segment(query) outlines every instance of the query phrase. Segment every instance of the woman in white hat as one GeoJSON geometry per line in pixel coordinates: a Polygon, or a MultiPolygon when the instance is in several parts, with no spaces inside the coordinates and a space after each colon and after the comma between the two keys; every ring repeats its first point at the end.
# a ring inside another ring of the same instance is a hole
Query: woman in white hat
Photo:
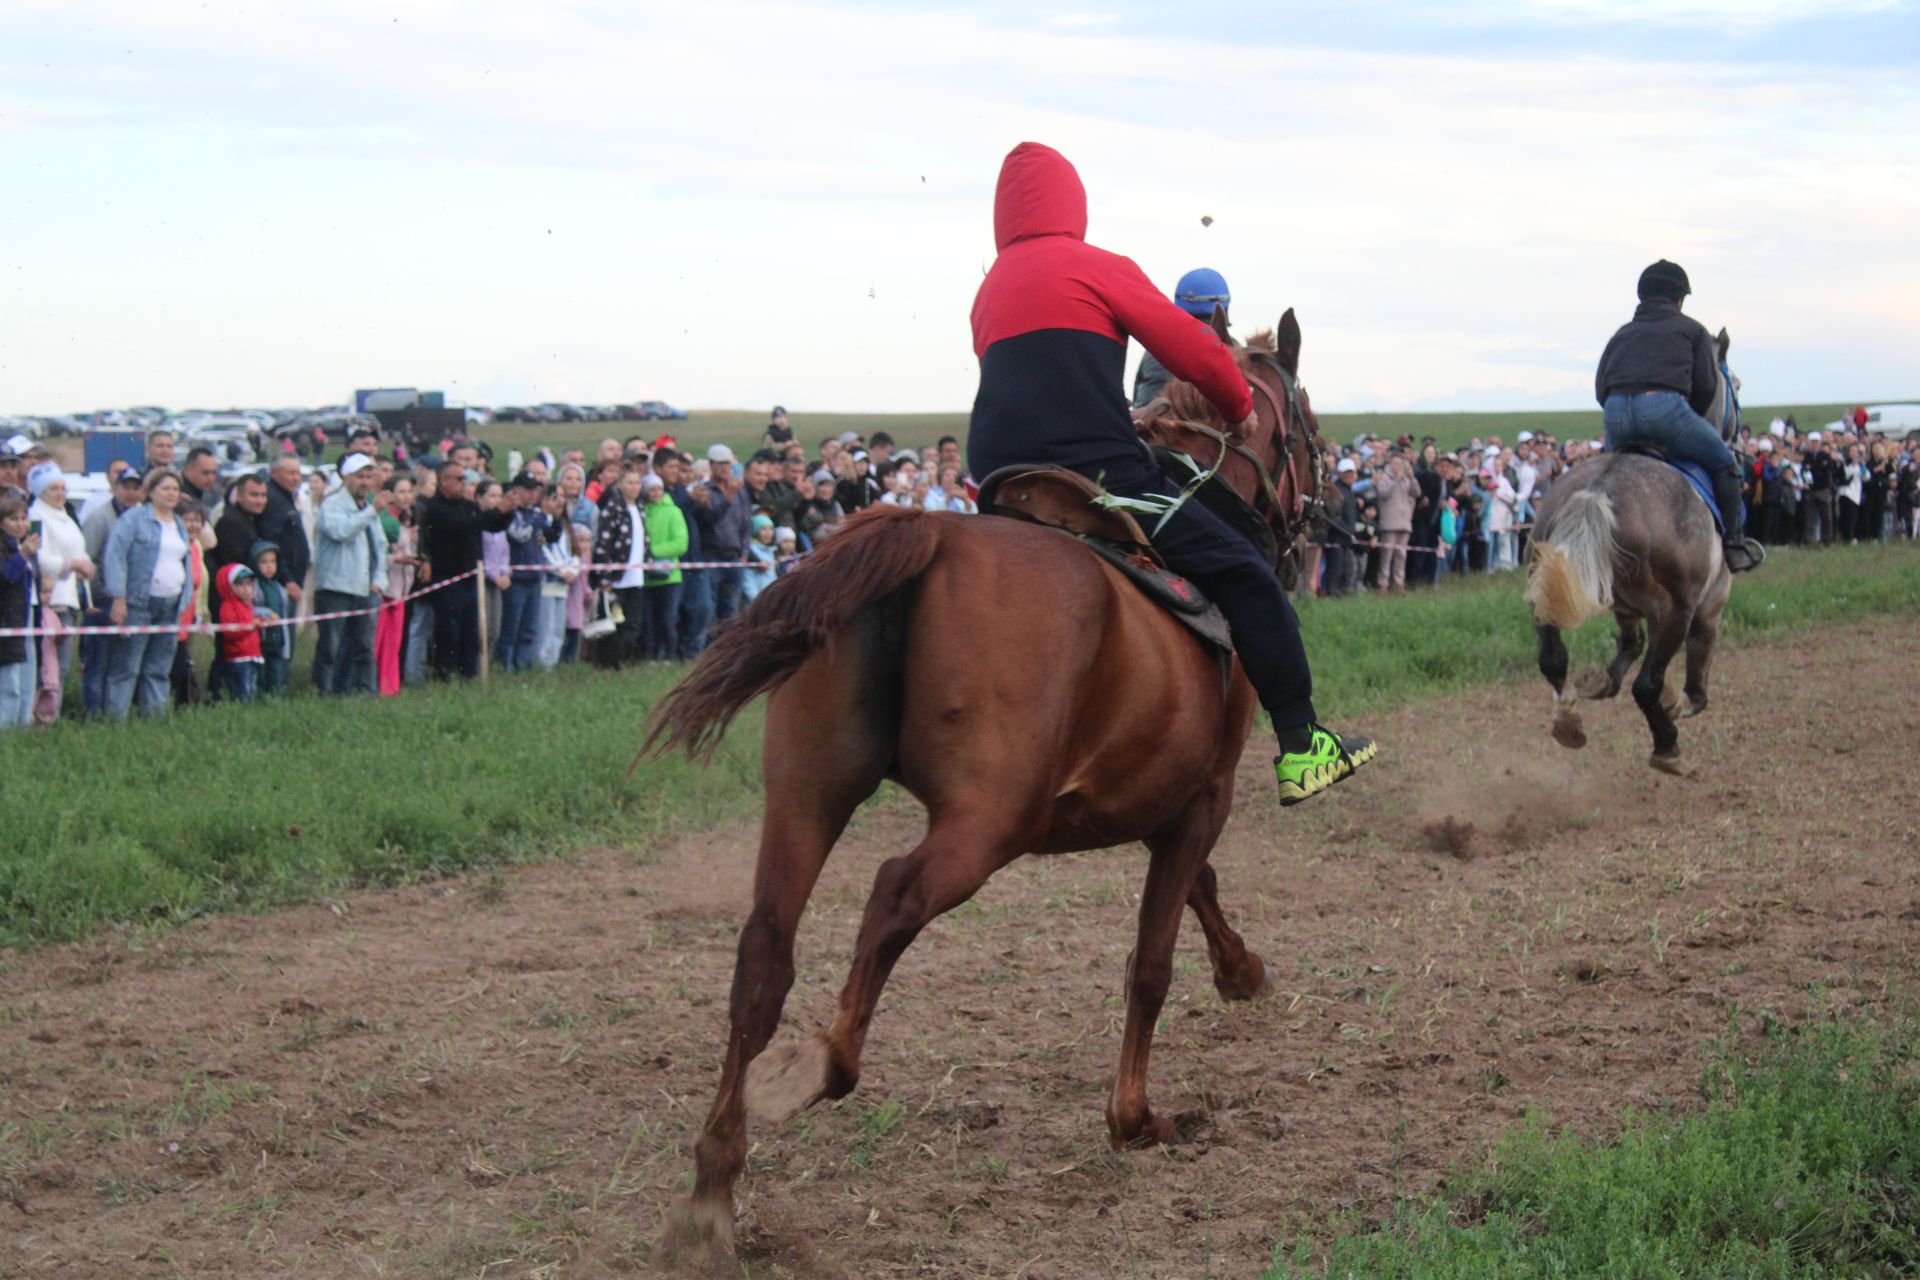
{"type": "MultiPolygon", "coordinates": [[[[95,578],[96,566],[87,555],[84,534],[66,510],[67,484],[65,475],[54,462],[37,464],[27,475],[27,487],[33,501],[28,513],[30,523],[38,528],[42,537],[38,561],[42,579],[43,611],[61,628],[73,627],[79,615],[81,585],[95,578]]],[[[64,674],[71,667],[75,637],[68,635],[41,637],[39,688],[33,709],[33,723],[50,725],[58,718],[64,674]]]]}

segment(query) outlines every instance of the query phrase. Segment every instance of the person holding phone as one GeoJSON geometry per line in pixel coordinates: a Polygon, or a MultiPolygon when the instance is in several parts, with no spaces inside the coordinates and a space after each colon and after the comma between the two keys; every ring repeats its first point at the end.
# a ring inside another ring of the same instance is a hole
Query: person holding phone
{"type": "MultiPolygon", "coordinates": [[[[37,557],[41,537],[31,529],[25,500],[16,492],[0,493],[0,628],[27,628],[35,618],[39,572],[37,557]]],[[[35,694],[35,637],[0,636],[0,731],[30,725],[35,694]]]]}

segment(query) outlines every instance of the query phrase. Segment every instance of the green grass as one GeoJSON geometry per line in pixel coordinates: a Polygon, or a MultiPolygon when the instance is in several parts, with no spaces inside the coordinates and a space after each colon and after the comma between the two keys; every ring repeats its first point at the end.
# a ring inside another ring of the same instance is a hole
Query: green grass
{"type": "MultiPolygon", "coordinates": [[[[659,839],[754,814],[758,807],[761,715],[755,707],[736,725],[710,771],[670,758],[624,775],[648,708],[680,673],[678,666],[615,673],[580,668],[496,678],[487,686],[433,686],[378,700],[323,701],[306,694],[250,705],[187,709],[165,720],[112,725],[67,720],[44,733],[0,734],[7,816],[0,839],[0,947],[80,936],[102,922],[169,923],[228,908],[250,910],[361,886],[430,878],[602,844],[624,845],[641,857],[659,839]]],[[[1534,642],[1514,572],[1403,598],[1314,601],[1301,609],[1319,705],[1331,719],[1534,675],[1534,642]]],[[[1762,572],[1740,580],[1728,612],[1726,643],[1886,613],[1920,611],[1920,547],[1897,545],[1776,554],[1762,572]]],[[[1576,660],[1600,661],[1610,653],[1611,629],[1598,619],[1574,637],[1576,660]]],[[[301,689],[311,639],[304,636],[294,679],[301,689]]]]}
{"type": "MultiPolygon", "coordinates": [[[[1401,704],[1413,698],[1454,693],[1494,681],[1537,676],[1537,643],[1522,600],[1523,573],[1457,577],[1440,590],[1391,599],[1372,597],[1307,601],[1300,606],[1303,631],[1314,666],[1315,703],[1329,718],[1401,704]]],[[[1762,571],[1739,578],[1724,616],[1721,645],[1734,645],[1767,633],[1826,625],[1895,612],[1920,612],[1920,547],[1904,542],[1818,551],[1774,549],[1762,571]]],[[[1568,638],[1576,667],[1610,660],[1615,636],[1610,620],[1599,617],[1568,638]]]]}
{"type": "Polygon", "coordinates": [[[1619,1138],[1601,1143],[1554,1130],[1537,1114],[1500,1141],[1487,1167],[1453,1178],[1432,1204],[1400,1207],[1386,1222],[1317,1244],[1305,1241],[1277,1249],[1265,1280],[1363,1276],[1380,1280],[1525,1280],[1532,1277],[1804,1277],[1913,1275],[1920,1266],[1920,1026],[1906,1014],[1881,1023],[1818,1019],[1790,1032],[1768,1021],[1757,1040],[1727,1033],[1700,1085],[1701,1110],[1679,1115],[1627,1114],[1619,1138]]]}
{"type": "MultiPolygon", "coordinates": [[[[505,457],[510,448],[530,454],[544,444],[558,451],[577,446],[591,456],[600,439],[643,435],[651,439],[663,430],[674,435],[684,449],[724,442],[740,453],[758,446],[768,418],[764,411],[693,410],[688,420],[677,422],[619,422],[486,425],[474,433],[496,449],[496,470],[505,478],[505,457]]],[[[1417,441],[1432,434],[1442,448],[1459,448],[1472,438],[1496,435],[1510,445],[1521,430],[1546,431],[1559,438],[1596,437],[1602,432],[1599,408],[1589,410],[1553,411],[1426,413],[1325,413],[1318,415],[1324,437],[1347,445],[1362,431],[1390,439],[1405,432],[1417,441]]],[[[966,412],[911,414],[857,414],[822,412],[794,414],[789,419],[799,441],[816,457],[821,439],[852,429],[867,436],[885,429],[903,446],[924,447],[949,434],[966,443],[968,416],[966,412]]],[[[1762,429],[1773,416],[1793,414],[1803,429],[1817,428],[1852,408],[1852,404],[1743,406],[1743,417],[1762,429]]]]}

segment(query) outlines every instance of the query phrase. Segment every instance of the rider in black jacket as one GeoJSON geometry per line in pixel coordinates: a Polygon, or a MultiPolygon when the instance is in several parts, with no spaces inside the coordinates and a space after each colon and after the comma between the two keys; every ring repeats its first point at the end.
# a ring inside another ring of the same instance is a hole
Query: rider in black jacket
{"type": "Polygon", "coordinates": [[[1741,484],[1736,459],[1717,431],[1701,416],[1710,409],[1718,389],[1716,352],[1704,326],[1681,312],[1691,285],[1682,267],[1663,259],[1644,269],[1637,286],[1640,303],[1631,321],[1617,331],[1604,349],[1596,373],[1596,397],[1603,407],[1608,451],[1630,444],[1652,444],[1674,458],[1694,462],[1712,475],[1721,516],[1727,565],[1735,573],[1756,567],[1765,559],[1764,547],[1745,536],[1740,514],[1741,484]]]}

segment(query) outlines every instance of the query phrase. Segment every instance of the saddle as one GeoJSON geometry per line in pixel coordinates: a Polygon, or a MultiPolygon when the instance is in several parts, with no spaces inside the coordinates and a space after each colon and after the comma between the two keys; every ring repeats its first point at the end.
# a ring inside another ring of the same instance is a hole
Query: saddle
{"type": "MultiPolygon", "coordinates": [[[[1663,449],[1656,445],[1641,443],[1631,443],[1621,447],[1617,452],[1637,454],[1662,463],[1673,469],[1686,479],[1705,504],[1712,518],[1716,531],[1724,537],[1726,533],[1711,476],[1697,463],[1672,457],[1663,449]]],[[[1746,505],[1743,497],[1741,518],[1745,519],[1746,505]]]]}
{"type": "Polygon", "coordinates": [[[1098,505],[1105,491],[1093,481],[1059,466],[1005,466],[986,477],[980,486],[978,504],[981,512],[1006,516],[1051,528],[1074,538],[1093,553],[1115,568],[1148,598],[1212,646],[1230,655],[1232,650],[1228,627],[1222,613],[1193,583],[1167,569],[1138,522],[1128,512],[1098,505]]]}

